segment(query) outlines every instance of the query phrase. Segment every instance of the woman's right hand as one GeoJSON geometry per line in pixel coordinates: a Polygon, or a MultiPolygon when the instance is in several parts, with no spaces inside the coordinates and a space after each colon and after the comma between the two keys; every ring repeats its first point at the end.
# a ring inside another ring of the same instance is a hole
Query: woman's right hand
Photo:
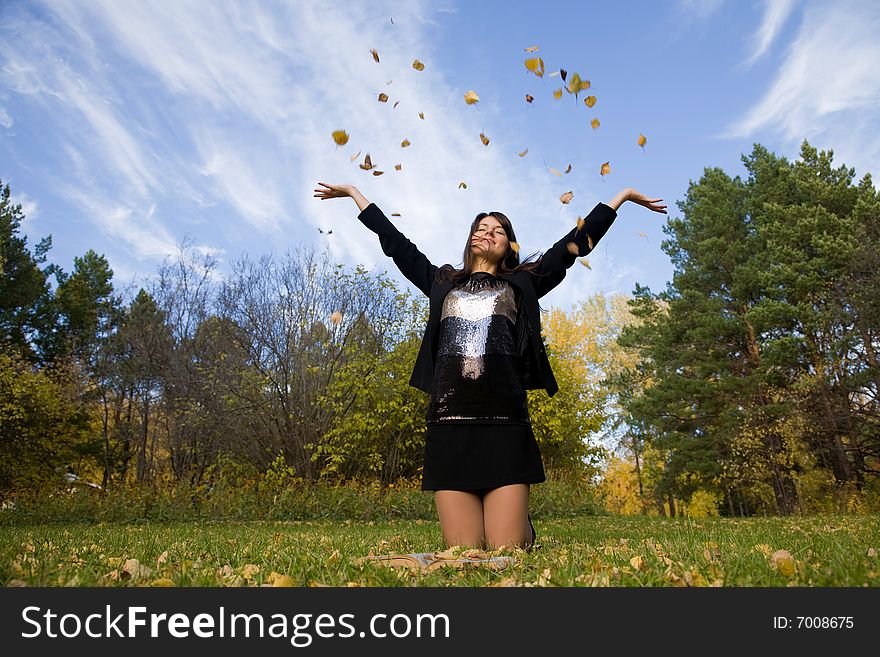
{"type": "Polygon", "coordinates": [[[314,196],[322,200],[336,198],[353,197],[355,192],[358,190],[352,185],[345,184],[333,185],[320,182],[317,184],[325,188],[323,189],[316,188],[314,196]]]}

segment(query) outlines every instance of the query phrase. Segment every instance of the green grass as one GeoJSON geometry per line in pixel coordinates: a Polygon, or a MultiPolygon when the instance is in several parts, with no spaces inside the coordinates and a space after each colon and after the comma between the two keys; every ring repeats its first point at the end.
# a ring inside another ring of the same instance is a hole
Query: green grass
{"type": "Polygon", "coordinates": [[[533,513],[539,542],[533,551],[507,550],[498,553],[514,556],[515,565],[500,571],[443,568],[427,575],[368,564],[357,566],[352,561],[371,552],[378,554],[437,551],[444,548],[437,520],[354,521],[350,520],[269,521],[208,520],[185,522],[6,524],[0,529],[0,581],[3,585],[52,586],[260,586],[285,574],[292,585],[377,586],[873,586],[880,584],[880,515],[743,519],[584,516],[540,519],[533,513]],[[138,572],[130,561],[127,571],[119,573],[132,558],[150,570],[138,572]],[[791,560],[773,561],[778,549],[790,552],[791,560]]]}

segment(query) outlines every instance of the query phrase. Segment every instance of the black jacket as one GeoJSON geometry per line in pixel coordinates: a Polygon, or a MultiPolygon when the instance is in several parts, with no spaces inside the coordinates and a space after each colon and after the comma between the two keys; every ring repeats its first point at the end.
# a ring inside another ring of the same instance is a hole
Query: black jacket
{"type": "MultiPolygon", "coordinates": [[[[543,254],[536,272],[519,271],[515,273],[497,275],[513,286],[519,298],[516,331],[520,354],[524,355],[525,389],[544,388],[551,397],[559,390],[547,357],[541,331],[539,299],[553,289],[564,279],[567,269],[573,265],[577,257],[567,250],[567,243],[576,242],[580,257],[590,252],[587,238],[588,233],[594,247],[610,227],[617,215],[613,209],[599,202],[586,218],[584,230],[574,228],[543,254]]],[[[409,384],[430,394],[438,343],[438,331],[444,298],[454,285],[451,281],[435,280],[438,270],[418,248],[400,232],[375,204],[371,203],[357,217],[363,224],[378,235],[383,252],[392,259],[402,274],[429,298],[429,316],[414,369],[409,384]]]]}

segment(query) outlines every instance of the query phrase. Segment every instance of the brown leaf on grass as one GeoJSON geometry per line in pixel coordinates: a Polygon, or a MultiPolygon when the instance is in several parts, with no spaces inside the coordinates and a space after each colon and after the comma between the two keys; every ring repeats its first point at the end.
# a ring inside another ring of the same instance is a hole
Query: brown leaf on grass
{"type": "Polygon", "coordinates": [[[638,571],[642,568],[644,560],[641,555],[635,555],[630,559],[630,563],[634,569],[638,571]]]}
{"type": "Polygon", "coordinates": [[[159,587],[163,588],[170,587],[175,587],[174,581],[169,578],[160,578],[152,581],[149,585],[153,587],[159,587]]]}
{"type": "Polygon", "coordinates": [[[782,575],[786,577],[791,577],[795,572],[795,561],[791,554],[787,550],[781,549],[774,552],[771,556],[771,565],[782,575]]]}
{"type": "Polygon", "coordinates": [[[573,199],[574,195],[572,191],[568,191],[568,192],[562,194],[559,199],[561,203],[566,204],[571,203],[569,202],[573,199]]]}
{"type": "Polygon", "coordinates": [[[383,103],[387,102],[388,98],[389,98],[387,94],[383,93],[379,93],[378,96],[378,102],[383,102],[383,103]]]}
{"type": "Polygon", "coordinates": [[[380,60],[379,55],[376,49],[371,49],[370,51],[376,63],[380,63],[380,60]]]}
{"type": "Polygon", "coordinates": [[[422,71],[425,69],[425,65],[420,61],[417,59],[415,59],[412,64],[412,68],[413,68],[418,71],[422,71]]]}
{"type": "Polygon", "coordinates": [[[336,144],[341,146],[346,144],[349,140],[349,134],[343,130],[337,130],[332,132],[332,137],[336,144]]]}

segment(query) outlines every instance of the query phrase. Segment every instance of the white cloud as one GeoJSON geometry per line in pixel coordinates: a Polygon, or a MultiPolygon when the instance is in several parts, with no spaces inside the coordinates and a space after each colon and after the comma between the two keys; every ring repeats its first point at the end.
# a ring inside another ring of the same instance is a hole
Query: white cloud
{"type": "Polygon", "coordinates": [[[786,140],[798,142],[805,138],[817,146],[830,147],[850,165],[875,174],[880,172],[880,137],[876,132],[880,103],[880,41],[875,37],[880,31],[880,7],[875,2],[816,3],[806,8],[798,34],[790,46],[776,78],[762,98],[740,119],[729,126],[723,136],[736,138],[753,137],[764,130],[779,134],[786,140]]]}
{"type": "Polygon", "coordinates": [[[13,126],[14,122],[12,118],[6,110],[2,107],[0,107],[0,126],[6,129],[9,129],[13,126]]]}
{"type": "Polygon", "coordinates": [[[30,198],[26,193],[13,193],[11,199],[10,199],[13,205],[20,205],[23,214],[25,218],[24,224],[30,224],[38,217],[39,211],[39,206],[37,201],[30,198]]]}
{"type": "Polygon", "coordinates": [[[751,54],[747,60],[745,65],[750,66],[766,53],[783,26],[794,6],[796,0],[764,0],[764,12],[760,27],[755,34],[751,46],[751,54]]]}

